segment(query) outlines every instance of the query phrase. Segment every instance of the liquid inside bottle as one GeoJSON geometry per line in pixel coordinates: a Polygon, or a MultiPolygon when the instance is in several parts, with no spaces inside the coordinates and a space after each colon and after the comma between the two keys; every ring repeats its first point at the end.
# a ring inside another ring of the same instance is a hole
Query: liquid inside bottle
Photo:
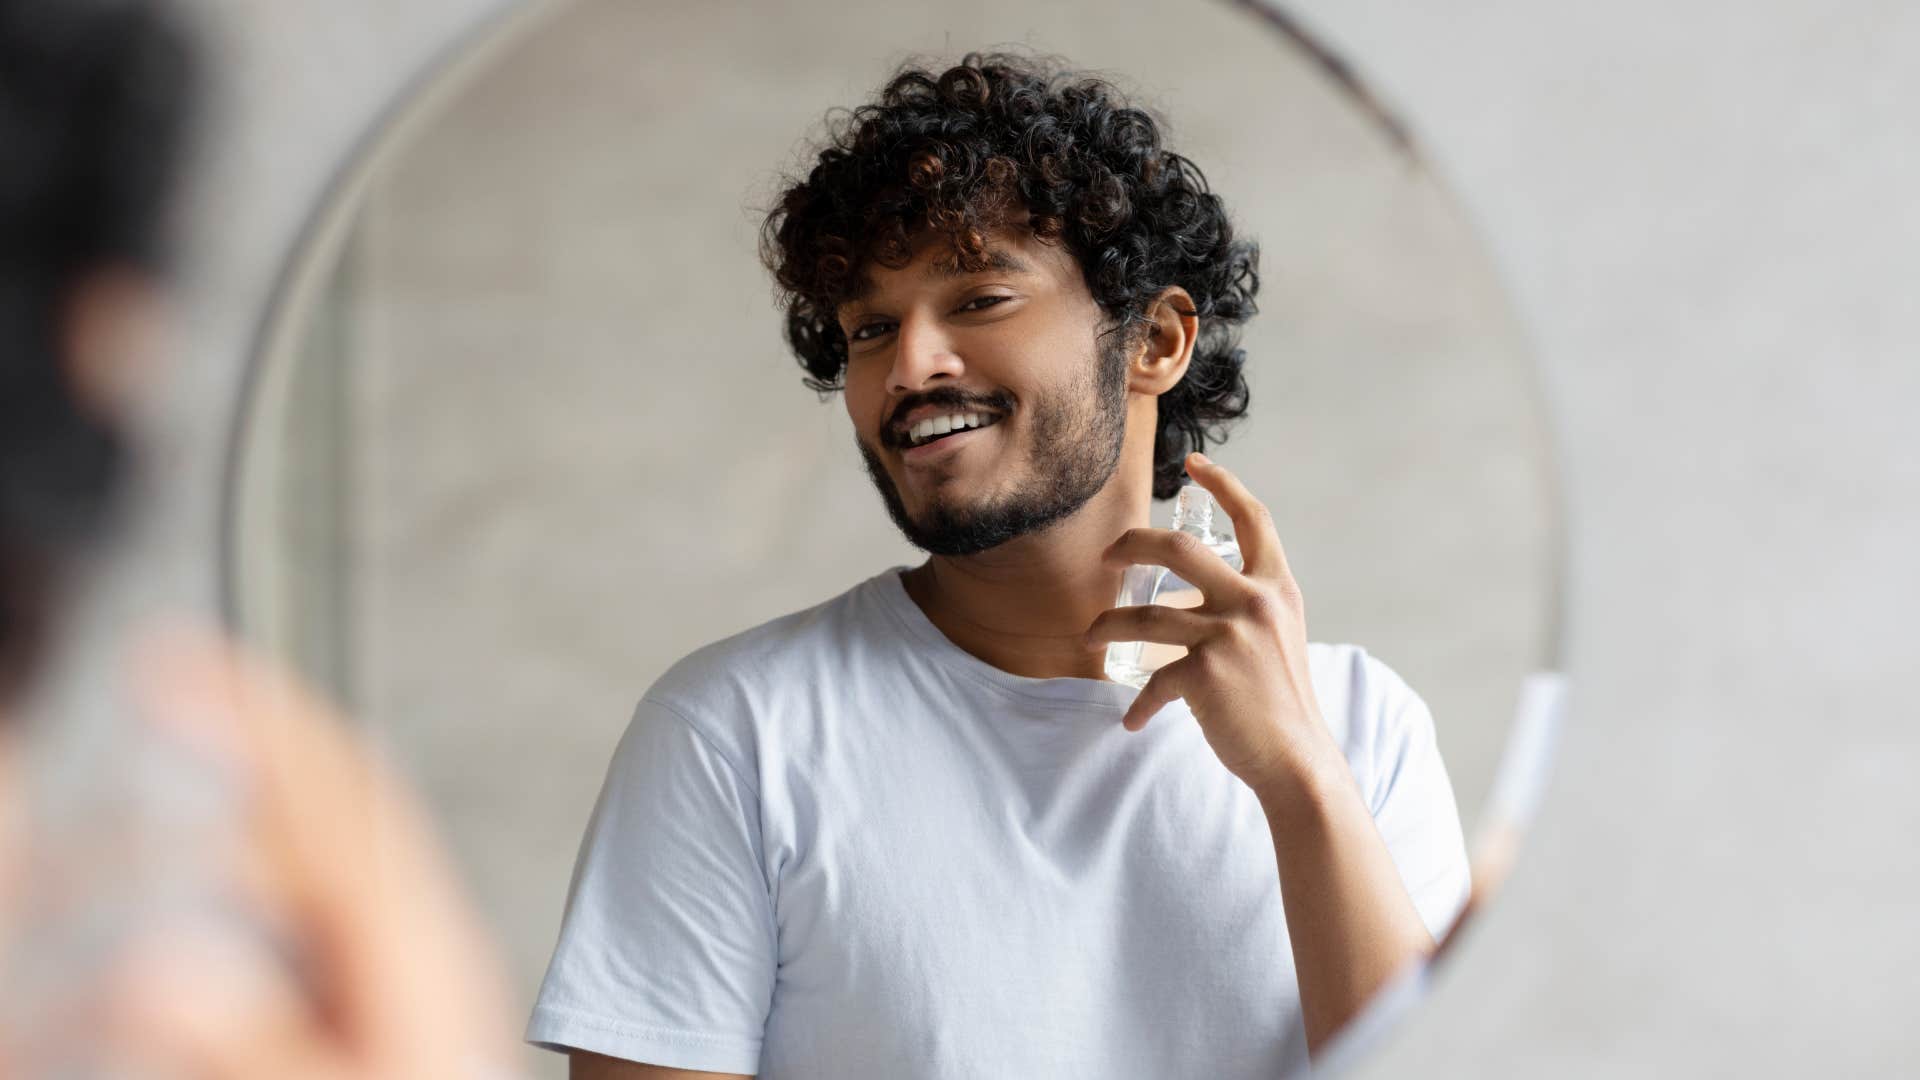
{"type": "MultiPolygon", "coordinates": [[[[1179,608],[1199,607],[1205,600],[1199,588],[1165,567],[1141,564],[1128,567],[1124,575],[1116,606],[1156,603],[1179,608]]],[[[1172,528],[1197,536],[1237,571],[1243,564],[1237,541],[1230,535],[1214,531],[1214,500],[1205,488],[1190,483],[1182,488],[1177,497],[1172,528]]],[[[1186,646],[1139,641],[1110,643],[1103,666],[1109,679],[1138,688],[1143,687],[1157,670],[1187,655],[1186,646]]]]}

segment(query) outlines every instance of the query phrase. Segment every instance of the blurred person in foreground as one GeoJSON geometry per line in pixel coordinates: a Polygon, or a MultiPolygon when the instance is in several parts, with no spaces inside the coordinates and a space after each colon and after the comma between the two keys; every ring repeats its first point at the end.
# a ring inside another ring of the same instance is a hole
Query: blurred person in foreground
{"type": "Polygon", "coordinates": [[[65,614],[104,556],[130,482],[133,395],[159,349],[167,264],[167,210],[199,96],[196,50],[166,8],[130,0],[0,0],[0,975],[0,1076],[503,1076],[512,1053],[495,963],[416,807],[398,782],[357,746],[328,707],[212,631],[180,624],[135,631],[131,663],[87,676],[122,686],[138,721],[114,729],[124,736],[85,747],[78,775],[48,769],[42,734],[77,730],[78,719],[47,707],[43,691],[65,614]],[[234,791],[222,831],[183,832],[147,813],[133,779],[181,761],[211,789],[234,791]],[[70,802],[121,808],[121,830],[96,834],[41,813],[35,794],[53,787],[70,802]],[[172,868],[219,904],[169,907],[152,868],[172,868]]]}

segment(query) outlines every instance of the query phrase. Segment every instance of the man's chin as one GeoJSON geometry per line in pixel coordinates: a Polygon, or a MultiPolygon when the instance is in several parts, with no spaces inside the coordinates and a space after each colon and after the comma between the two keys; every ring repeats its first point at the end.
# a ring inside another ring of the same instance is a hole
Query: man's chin
{"type": "Polygon", "coordinates": [[[913,546],[931,555],[952,558],[959,558],[981,554],[1005,544],[1014,537],[996,534],[980,534],[965,530],[915,533],[908,538],[913,546]]]}
{"type": "Polygon", "coordinates": [[[947,500],[938,500],[929,505],[925,504],[908,511],[906,516],[910,532],[916,537],[935,536],[969,529],[972,519],[947,500]]]}
{"type": "Polygon", "coordinates": [[[1018,523],[991,507],[943,498],[910,514],[902,531],[915,546],[932,554],[954,557],[975,554],[993,549],[1017,537],[1021,531],[1018,523]]]}

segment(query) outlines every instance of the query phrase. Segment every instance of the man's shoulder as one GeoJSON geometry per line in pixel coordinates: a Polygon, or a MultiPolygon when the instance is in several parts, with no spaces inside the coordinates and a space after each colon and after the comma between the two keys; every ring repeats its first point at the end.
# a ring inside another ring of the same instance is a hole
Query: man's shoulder
{"type": "Polygon", "coordinates": [[[707,713],[757,710],[770,695],[815,681],[822,673],[842,666],[849,651],[871,639],[880,599],[875,593],[882,583],[877,575],[853,585],[833,597],[777,617],[696,648],[669,666],[646,691],[646,699],[679,711],[707,713]]]}
{"type": "Polygon", "coordinates": [[[1370,744],[1395,737],[1406,724],[1418,722],[1432,723],[1423,701],[1396,669],[1357,643],[1309,642],[1309,664],[1317,699],[1326,722],[1342,745],[1351,751],[1359,744],[1370,744]]]}

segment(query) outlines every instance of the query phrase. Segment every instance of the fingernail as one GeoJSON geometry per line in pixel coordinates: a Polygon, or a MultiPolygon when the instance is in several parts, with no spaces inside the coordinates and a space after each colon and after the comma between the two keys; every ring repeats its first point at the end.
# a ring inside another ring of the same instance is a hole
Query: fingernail
{"type": "Polygon", "coordinates": [[[1199,452],[1194,452],[1192,456],[1195,459],[1202,465],[1211,465],[1212,463],[1208,457],[1204,454],[1199,452]]]}

